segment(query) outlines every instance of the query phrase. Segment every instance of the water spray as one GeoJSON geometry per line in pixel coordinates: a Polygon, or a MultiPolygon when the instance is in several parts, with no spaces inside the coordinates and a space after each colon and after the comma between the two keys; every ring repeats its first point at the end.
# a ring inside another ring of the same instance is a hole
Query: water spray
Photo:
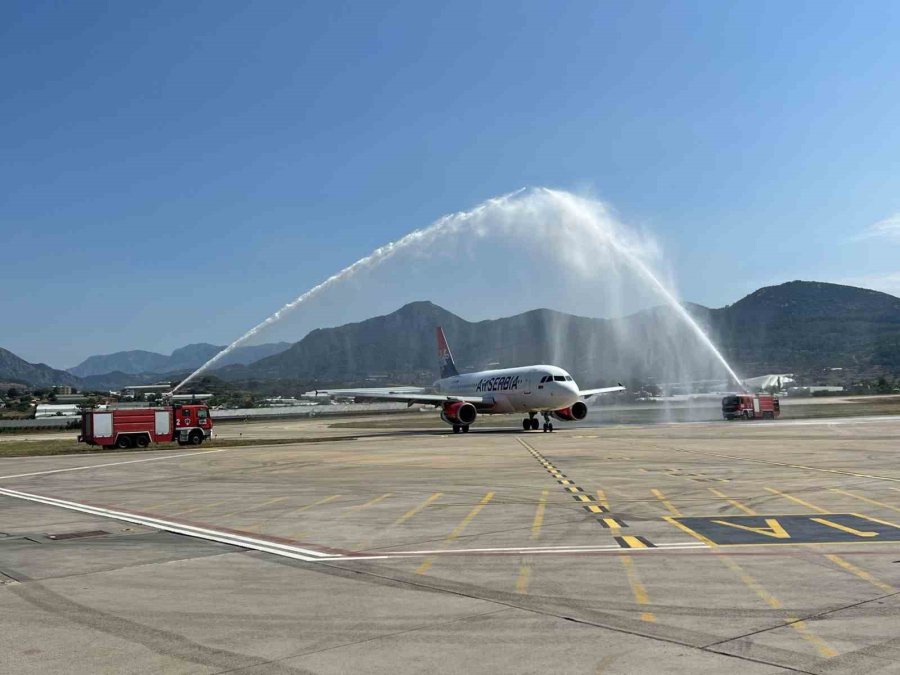
{"type": "MultiPolygon", "coordinates": [[[[707,347],[727,371],[737,386],[743,390],[744,386],[740,378],[733,369],[705,332],[673,294],[659,279],[641,259],[627,248],[614,240],[610,240],[609,244],[620,252],[640,275],[650,282],[655,290],[690,328],[705,347],[707,347]]],[[[572,196],[567,194],[561,194],[561,198],[567,198],[572,196]]]]}
{"type": "Polygon", "coordinates": [[[526,236],[546,244],[548,253],[558,254],[566,266],[583,279],[596,275],[598,259],[619,257],[648,286],[655,296],[662,299],[740,386],[740,379],[700,326],[652,271],[640,242],[609,215],[602,203],[557,190],[536,188],[521,190],[489,200],[471,210],[444,216],[426,228],[416,230],[396,241],[381,247],[302,294],[245,333],[193,372],[172,390],[173,394],[266,328],[277,322],[296,308],[332,287],[365,271],[373,270],[403,251],[410,253],[440,251],[446,248],[447,241],[462,240],[476,244],[498,234],[513,240],[526,236]]]}

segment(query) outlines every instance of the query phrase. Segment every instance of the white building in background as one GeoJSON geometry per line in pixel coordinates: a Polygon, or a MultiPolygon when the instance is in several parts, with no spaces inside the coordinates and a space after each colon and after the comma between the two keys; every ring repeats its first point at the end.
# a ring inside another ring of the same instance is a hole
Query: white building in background
{"type": "Polygon", "coordinates": [[[790,387],[788,390],[788,395],[795,397],[810,396],[819,393],[840,393],[844,391],[844,386],[806,386],[804,387],[790,387]]]}
{"type": "Polygon", "coordinates": [[[81,411],[79,406],[74,404],[37,404],[34,418],[61,417],[77,417],[81,415],[81,411]]]}
{"type": "Polygon", "coordinates": [[[768,374],[760,376],[745,379],[743,384],[752,389],[760,389],[764,390],[774,386],[781,390],[785,389],[796,381],[793,374],[768,374]]]}
{"type": "Polygon", "coordinates": [[[262,402],[262,406],[267,407],[285,407],[308,406],[314,406],[319,404],[314,401],[301,400],[294,398],[286,398],[278,396],[278,397],[264,399],[262,402]]]}

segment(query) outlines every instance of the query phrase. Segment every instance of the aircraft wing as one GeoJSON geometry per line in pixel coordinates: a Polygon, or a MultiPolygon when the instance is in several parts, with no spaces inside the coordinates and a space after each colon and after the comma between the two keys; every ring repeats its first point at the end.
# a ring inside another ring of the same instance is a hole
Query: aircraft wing
{"type": "Polygon", "coordinates": [[[620,384],[618,386],[585,390],[578,391],[582,397],[587,398],[592,396],[597,395],[622,391],[626,390],[626,388],[620,384]]]}
{"type": "Polygon", "coordinates": [[[394,387],[356,389],[322,389],[306,392],[304,396],[314,397],[319,396],[345,396],[350,397],[366,395],[385,394],[420,394],[431,393],[431,390],[422,387],[408,386],[396,386],[394,387]]]}
{"type": "Polygon", "coordinates": [[[412,405],[418,403],[434,405],[442,403],[459,401],[488,406],[494,404],[494,399],[490,396],[466,396],[428,393],[420,388],[410,387],[398,387],[397,388],[343,389],[316,390],[315,394],[320,395],[375,399],[381,400],[406,402],[412,405]]]}

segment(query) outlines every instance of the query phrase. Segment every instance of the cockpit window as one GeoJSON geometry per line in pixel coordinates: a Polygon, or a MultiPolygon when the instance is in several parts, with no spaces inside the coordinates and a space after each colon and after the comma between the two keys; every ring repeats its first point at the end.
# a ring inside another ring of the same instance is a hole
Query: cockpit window
{"type": "Polygon", "coordinates": [[[563,376],[557,376],[559,375],[555,376],[552,378],[556,381],[565,381],[565,377],[563,376]]]}
{"type": "Polygon", "coordinates": [[[547,375],[543,377],[542,378],[540,382],[543,383],[548,382],[546,381],[552,380],[552,376],[547,375]]]}
{"type": "Polygon", "coordinates": [[[568,381],[573,381],[573,378],[570,376],[565,376],[565,380],[568,381]]]}

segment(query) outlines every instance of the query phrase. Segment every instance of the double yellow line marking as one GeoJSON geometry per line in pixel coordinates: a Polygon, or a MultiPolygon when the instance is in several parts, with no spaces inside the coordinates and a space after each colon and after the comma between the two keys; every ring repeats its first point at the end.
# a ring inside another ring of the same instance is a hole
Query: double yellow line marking
{"type": "MultiPolygon", "coordinates": [[[[895,592],[896,588],[880,580],[869,573],[836,554],[823,554],[824,557],[838,566],[879,589],[888,592],[895,592]]],[[[808,508],[823,514],[831,513],[829,510],[773,488],[766,487],[765,490],[808,508]]],[[[812,519],[838,529],[846,531],[857,536],[864,537],[869,534],[826,519],[812,519]]],[[[844,493],[842,490],[832,489],[832,491],[844,493]]],[[[854,497],[860,498],[850,493],[845,493],[854,497]]]]}
{"type": "MultiPolygon", "coordinates": [[[[784,609],[782,602],[767,590],[738,564],[731,559],[722,554],[716,554],[717,558],[737,575],[747,587],[754,591],[757,595],[773,609],[780,611],[784,609]]],[[[825,641],[809,629],[805,622],[794,616],[788,616],[784,618],[784,622],[797,632],[806,640],[815,646],[820,655],[825,658],[830,658],[835,656],[839,653],[825,641]]]]}
{"type": "MultiPolygon", "coordinates": [[[[738,575],[745,584],[773,609],[783,611],[784,607],[780,600],[768,591],[739,565],[735,561],[718,552],[716,557],[726,566],[738,575]]],[[[788,616],[783,620],[805,639],[814,645],[820,655],[826,658],[834,657],[839,653],[823,639],[810,630],[806,622],[794,616],[788,616]]],[[[880,580],[873,575],[836,554],[823,553],[824,557],[839,567],[883,591],[891,593],[897,591],[894,587],[880,580]]],[[[830,511],[803,499],[774,488],[766,487],[765,490],[806,508],[827,515],[830,511]]],[[[710,491],[717,495],[748,515],[756,515],[755,511],[737,501],[730,498],[717,490],[711,488],[710,491]]],[[[833,489],[832,491],[881,505],[874,501],[841,490],[833,489]]]]}
{"type": "MultiPolygon", "coordinates": [[[[444,540],[446,542],[451,542],[457,539],[471,522],[478,514],[493,498],[495,493],[491,491],[484,495],[479,502],[465,517],[444,540]]],[[[416,570],[417,574],[424,575],[430,568],[434,561],[434,557],[430,557],[425,559],[422,563],[416,570]]]]}
{"type": "Polygon", "coordinates": [[[730,498],[725,494],[714,488],[708,488],[711,493],[718,497],[723,499],[736,508],[748,515],[753,516],[758,514],[751,508],[746,506],[739,502],[730,498]]]}
{"type": "Polygon", "coordinates": [[[851,492],[835,488],[832,488],[831,491],[840,494],[854,498],[871,504],[895,511],[900,512],[900,508],[866,497],[852,493],[851,492]]]}
{"type": "Polygon", "coordinates": [[[386,493],[374,498],[363,504],[352,506],[347,509],[340,517],[345,517],[351,515],[361,510],[374,505],[392,496],[393,493],[386,493]]]}
{"type": "Polygon", "coordinates": [[[413,517],[426,508],[443,495],[442,491],[434,493],[422,503],[414,507],[405,513],[393,522],[391,526],[396,526],[401,524],[413,517]]]}
{"type": "MultiPolygon", "coordinates": [[[[642,608],[650,605],[649,597],[643,584],[638,575],[631,557],[627,555],[621,555],[619,558],[624,568],[636,602],[642,608]]],[[[655,623],[656,619],[655,614],[648,610],[643,610],[640,616],[641,620],[648,622],[655,623]]]]}
{"type": "MultiPolygon", "coordinates": [[[[784,607],[783,603],[763,586],[737,563],[718,549],[715,556],[721,563],[737,575],[745,585],[774,610],[783,611],[784,607]]],[[[822,657],[829,658],[836,656],[838,652],[820,637],[810,630],[805,621],[793,616],[788,615],[783,618],[784,623],[788,625],[806,640],[811,643],[822,657]]],[[[754,510],[714,488],[707,488],[715,495],[723,499],[736,508],[748,515],[757,515],[754,510]]],[[[675,506],[668,501],[660,491],[654,491],[655,496],[674,514],[679,513],[676,517],[682,517],[675,506]]],[[[666,517],[668,521],[684,529],[682,525],[670,517],[666,517]]],[[[716,546],[707,540],[711,545],[716,546]]]]}
{"type": "MultiPolygon", "coordinates": [[[[567,493],[589,513],[594,514],[609,514],[611,510],[602,490],[598,491],[599,500],[595,500],[592,496],[563,473],[532,446],[521,439],[517,439],[557,482],[563,489],[567,493]]],[[[628,526],[625,522],[612,516],[599,515],[596,520],[602,527],[614,530],[628,526]]]]}
{"type": "MultiPolygon", "coordinates": [[[[548,490],[543,490],[536,508],[531,530],[531,539],[536,541],[539,537],[543,522],[548,494],[548,490]]],[[[520,564],[519,573],[516,584],[516,592],[522,594],[527,594],[528,585],[531,575],[531,567],[529,563],[524,562],[520,564]]]]}

